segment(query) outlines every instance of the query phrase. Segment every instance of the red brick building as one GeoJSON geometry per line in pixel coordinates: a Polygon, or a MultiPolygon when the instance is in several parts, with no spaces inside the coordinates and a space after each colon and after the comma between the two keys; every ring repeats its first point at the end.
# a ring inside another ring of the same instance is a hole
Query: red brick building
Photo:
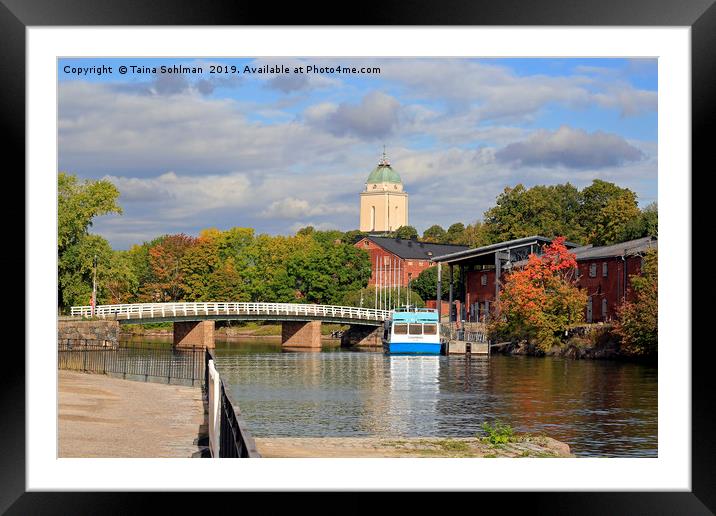
{"type": "MultiPolygon", "coordinates": [[[[585,321],[590,322],[610,321],[614,316],[617,308],[625,299],[631,299],[630,276],[640,272],[642,255],[650,248],[657,247],[656,239],[646,237],[609,246],[595,247],[564,243],[576,256],[578,264],[578,287],[587,291],[588,301],[585,307],[585,321]]],[[[530,253],[541,254],[542,247],[551,241],[547,237],[533,236],[434,257],[433,262],[447,263],[451,268],[460,267],[463,272],[465,294],[458,316],[462,321],[484,321],[499,293],[501,277],[508,273],[512,268],[522,266],[530,253]]],[[[450,291],[436,294],[443,299],[450,296],[450,291]]],[[[443,284],[448,284],[447,279],[443,277],[443,284]]]]}
{"type": "Polygon", "coordinates": [[[370,254],[372,267],[372,275],[368,285],[373,286],[380,280],[381,284],[401,285],[401,287],[407,287],[409,279],[415,280],[423,270],[435,265],[432,261],[432,257],[469,249],[467,246],[421,242],[417,240],[385,237],[367,236],[353,245],[358,248],[365,250],[370,254]]]}
{"type": "Polygon", "coordinates": [[[633,300],[634,292],[631,288],[631,276],[641,273],[642,257],[647,250],[657,247],[657,240],[650,237],[624,242],[609,246],[595,247],[588,246],[572,249],[578,260],[578,284],[580,289],[585,289],[588,297],[587,305],[585,309],[585,321],[590,322],[609,322],[615,317],[618,306],[626,300],[633,300]]]}

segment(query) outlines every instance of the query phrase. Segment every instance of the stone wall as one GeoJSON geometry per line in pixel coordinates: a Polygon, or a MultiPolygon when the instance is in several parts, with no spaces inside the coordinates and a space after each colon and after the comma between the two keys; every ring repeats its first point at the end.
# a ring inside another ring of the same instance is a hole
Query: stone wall
{"type": "Polygon", "coordinates": [[[72,346],[95,345],[114,347],[118,346],[119,322],[115,320],[58,320],[58,346],[72,346]]]}

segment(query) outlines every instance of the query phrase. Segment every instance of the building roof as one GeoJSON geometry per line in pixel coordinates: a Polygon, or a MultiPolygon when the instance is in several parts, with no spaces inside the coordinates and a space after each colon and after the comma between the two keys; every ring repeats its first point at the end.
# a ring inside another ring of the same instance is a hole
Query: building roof
{"type": "MultiPolygon", "coordinates": [[[[532,243],[545,244],[551,243],[553,239],[537,235],[533,236],[525,237],[497,243],[475,248],[470,248],[460,251],[453,251],[448,254],[439,255],[432,260],[442,262],[446,262],[470,258],[499,251],[506,250],[511,248],[524,246],[532,243]]],[[[565,246],[569,248],[574,248],[578,245],[570,242],[565,242],[565,246]]]]}
{"type": "Polygon", "coordinates": [[[596,247],[588,246],[572,249],[571,252],[575,254],[578,261],[591,259],[606,258],[625,256],[630,256],[642,253],[652,248],[657,248],[657,239],[653,237],[645,237],[637,239],[618,243],[613,245],[596,247]]]}
{"type": "Polygon", "coordinates": [[[377,183],[397,183],[401,185],[402,181],[398,173],[393,170],[384,152],[382,158],[379,162],[376,168],[372,171],[367,180],[366,183],[370,184],[377,183]]]}
{"type": "Polygon", "coordinates": [[[415,240],[385,237],[367,236],[366,238],[387,251],[401,258],[406,259],[434,260],[435,256],[443,255],[447,253],[469,249],[467,246],[448,244],[439,244],[422,242],[415,240]]]}

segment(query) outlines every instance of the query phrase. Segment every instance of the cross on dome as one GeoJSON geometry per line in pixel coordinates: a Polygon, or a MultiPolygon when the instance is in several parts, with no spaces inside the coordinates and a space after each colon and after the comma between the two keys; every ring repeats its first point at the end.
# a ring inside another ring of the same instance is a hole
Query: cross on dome
{"type": "Polygon", "coordinates": [[[379,162],[379,166],[390,166],[390,162],[387,158],[386,151],[386,147],[384,143],[383,147],[383,151],[381,160],[379,162]]]}

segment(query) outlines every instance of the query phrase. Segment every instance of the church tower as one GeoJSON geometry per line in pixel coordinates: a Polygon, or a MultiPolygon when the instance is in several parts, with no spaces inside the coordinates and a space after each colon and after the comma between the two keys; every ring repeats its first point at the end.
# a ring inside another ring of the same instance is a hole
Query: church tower
{"type": "Polygon", "coordinates": [[[403,189],[402,181],[398,173],[393,170],[384,151],[382,157],[377,166],[370,174],[367,180],[365,189],[360,195],[360,231],[374,233],[390,232],[408,224],[408,195],[403,189]]]}

